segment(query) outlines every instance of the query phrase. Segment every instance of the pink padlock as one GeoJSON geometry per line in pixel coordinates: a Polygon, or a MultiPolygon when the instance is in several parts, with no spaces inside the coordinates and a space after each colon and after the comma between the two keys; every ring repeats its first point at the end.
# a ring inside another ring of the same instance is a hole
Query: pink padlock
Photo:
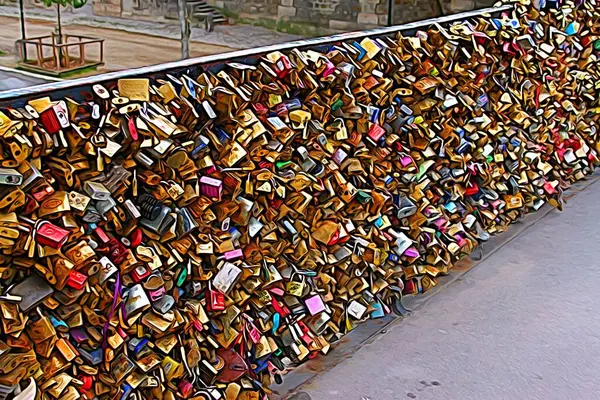
{"type": "Polygon", "coordinates": [[[408,155],[406,156],[401,157],[400,161],[403,167],[407,167],[409,165],[413,163],[413,159],[409,156],[408,155]]]}
{"type": "Polygon", "coordinates": [[[326,66],[324,71],[323,72],[323,77],[325,78],[332,74],[333,74],[336,69],[335,65],[332,62],[328,60],[324,62],[326,66]]]}
{"type": "Polygon", "coordinates": [[[200,185],[201,193],[206,196],[213,198],[218,198],[216,199],[221,200],[222,190],[222,181],[207,176],[203,176],[200,180],[200,185]]]}
{"type": "Polygon", "coordinates": [[[311,297],[306,299],[305,302],[306,306],[308,310],[311,315],[315,315],[325,310],[325,305],[320,295],[315,295],[311,297]]]}
{"type": "Polygon", "coordinates": [[[238,260],[243,258],[243,251],[240,249],[236,249],[224,253],[224,257],[226,261],[233,261],[238,260]]]}
{"type": "Polygon", "coordinates": [[[160,288],[152,291],[149,291],[149,294],[151,301],[156,301],[160,299],[165,296],[166,292],[166,289],[163,287],[160,288]]]}

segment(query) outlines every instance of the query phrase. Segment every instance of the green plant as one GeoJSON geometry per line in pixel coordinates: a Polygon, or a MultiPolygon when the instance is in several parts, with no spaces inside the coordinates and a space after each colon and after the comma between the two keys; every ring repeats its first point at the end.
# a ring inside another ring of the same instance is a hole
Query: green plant
{"type": "Polygon", "coordinates": [[[239,14],[233,11],[226,8],[219,8],[219,12],[224,16],[228,18],[231,18],[236,20],[239,18],[239,14]]]}
{"type": "Polygon", "coordinates": [[[61,6],[65,7],[69,5],[76,9],[83,7],[87,2],[87,0],[42,0],[44,4],[48,7],[52,7],[52,6],[56,5],[57,9],[57,28],[59,40],[63,39],[62,38],[62,29],[60,9],[61,6]]]}
{"type": "Polygon", "coordinates": [[[74,71],[65,72],[60,74],[59,77],[65,79],[69,78],[73,78],[81,76],[84,76],[97,71],[97,67],[95,66],[88,66],[90,67],[81,68],[74,71]]]}
{"type": "MultiPolygon", "coordinates": [[[[60,45],[62,42],[62,32],[61,15],[60,10],[61,6],[65,7],[71,5],[75,9],[81,8],[86,4],[87,0],[42,0],[47,7],[51,7],[56,4],[57,14],[57,40],[60,45]]],[[[63,62],[63,58],[62,49],[59,48],[59,63],[62,64],[63,62]]]]}

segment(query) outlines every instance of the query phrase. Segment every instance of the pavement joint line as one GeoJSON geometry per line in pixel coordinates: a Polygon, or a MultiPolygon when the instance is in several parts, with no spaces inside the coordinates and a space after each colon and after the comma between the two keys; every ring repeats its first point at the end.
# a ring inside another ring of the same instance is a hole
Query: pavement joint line
{"type": "Polygon", "coordinates": [[[49,81],[60,82],[64,80],[60,78],[48,76],[27,71],[20,70],[20,69],[3,66],[0,66],[0,71],[7,72],[8,72],[38,79],[49,81]]]}
{"type": "MultiPolygon", "coordinates": [[[[484,251],[481,259],[474,261],[471,267],[462,271],[452,272],[443,278],[447,278],[435,289],[424,295],[412,296],[415,300],[412,306],[406,307],[409,312],[408,316],[395,316],[354,346],[358,350],[373,342],[378,337],[394,325],[398,324],[417,310],[425,306],[437,295],[443,292],[502,248],[506,246],[543,220],[556,209],[547,203],[540,210],[526,215],[508,230],[495,237],[500,238],[499,243],[489,251],[484,251]],[[527,224],[517,230],[518,225],[523,223],[527,224]],[[522,220],[528,217],[532,219],[528,222],[522,220]]],[[[281,389],[284,393],[275,393],[274,400],[296,400],[298,394],[306,394],[301,391],[302,387],[309,385],[320,375],[307,368],[314,374],[293,388],[285,388],[285,379],[281,389]]],[[[575,183],[564,192],[565,204],[587,188],[600,180],[600,172],[597,171],[588,178],[575,183]]],[[[341,356],[330,360],[330,368],[337,366],[352,356],[341,356]]],[[[306,367],[313,361],[300,365],[306,367]]],[[[297,369],[293,369],[288,373],[293,374],[297,369]]],[[[470,259],[469,255],[462,259],[470,259]]],[[[362,325],[355,329],[361,329],[362,325]]],[[[352,334],[352,330],[347,336],[352,334]]],[[[334,348],[332,351],[338,350],[334,348]]]]}

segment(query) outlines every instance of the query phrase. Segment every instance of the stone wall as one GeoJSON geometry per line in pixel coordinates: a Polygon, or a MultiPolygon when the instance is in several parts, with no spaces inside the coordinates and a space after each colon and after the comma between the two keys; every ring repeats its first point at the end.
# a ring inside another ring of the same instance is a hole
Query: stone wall
{"type": "Polygon", "coordinates": [[[95,15],[112,16],[119,16],[127,18],[157,19],[169,18],[174,19],[178,18],[178,9],[177,0],[93,0],[95,15]]]}
{"type": "MultiPolygon", "coordinates": [[[[244,14],[244,17],[280,19],[293,22],[304,23],[335,30],[348,30],[386,26],[388,21],[388,9],[390,0],[208,0],[210,4],[234,14],[244,14]]],[[[495,0],[392,0],[392,24],[399,24],[438,16],[442,14],[442,6],[445,13],[452,13],[490,6],[495,0]]]]}
{"type": "MultiPolygon", "coordinates": [[[[447,14],[491,6],[495,0],[207,0],[209,4],[224,11],[228,15],[241,15],[245,18],[279,20],[305,24],[335,30],[354,30],[388,25],[388,6],[392,3],[392,24],[400,24],[442,15],[442,11],[447,14]]],[[[177,0],[94,0],[94,14],[99,15],[121,16],[132,18],[155,17],[177,18],[177,0]]]]}
{"type": "Polygon", "coordinates": [[[121,0],[93,0],[93,11],[94,15],[105,16],[118,17],[122,16],[122,5],[121,0]]]}
{"type": "Polygon", "coordinates": [[[230,12],[234,14],[246,14],[260,18],[269,17],[276,19],[278,12],[278,8],[281,4],[287,2],[284,0],[210,0],[206,2],[216,7],[230,12]]]}

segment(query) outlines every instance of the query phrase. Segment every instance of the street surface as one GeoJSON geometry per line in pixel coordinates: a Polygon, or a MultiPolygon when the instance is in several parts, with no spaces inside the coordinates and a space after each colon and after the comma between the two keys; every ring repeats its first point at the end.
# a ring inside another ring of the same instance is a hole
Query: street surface
{"type": "Polygon", "coordinates": [[[29,86],[42,84],[47,82],[47,81],[15,72],[0,71],[0,91],[2,91],[21,88],[29,86]]]}
{"type": "MultiPolygon", "coordinates": [[[[112,71],[145,66],[179,60],[181,55],[180,44],[178,40],[127,32],[118,30],[76,25],[70,25],[63,28],[63,34],[76,34],[105,39],[104,46],[105,66],[99,68],[98,72],[112,71]]],[[[12,51],[15,41],[20,38],[19,18],[0,17],[0,50],[12,51]]],[[[190,46],[190,57],[198,57],[203,55],[227,52],[234,50],[228,47],[194,42],[190,46]]],[[[55,23],[50,21],[32,20],[27,22],[27,32],[30,37],[49,35],[54,29],[55,23]]],[[[97,57],[99,50],[96,45],[86,53],[91,57],[97,57]]],[[[12,56],[10,62],[14,64],[12,56]]],[[[34,51],[32,46],[29,51],[34,51]]]]}
{"type": "MultiPolygon", "coordinates": [[[[600,399],[600,381],[597,377],[600,370],[600,225],[596,216],[600,214],[600,182],[596,181],[569,201],[562,213],[554,210],[414,312],[411,316],[395,322],[383,333],[335,367],[319,374],[317,378],[299,389],[311,396],[312,400],[344,399],[351,400],[523,399],[600,399]]],[[[303,394],[298,399],[308,398],[303,394]]]]}

